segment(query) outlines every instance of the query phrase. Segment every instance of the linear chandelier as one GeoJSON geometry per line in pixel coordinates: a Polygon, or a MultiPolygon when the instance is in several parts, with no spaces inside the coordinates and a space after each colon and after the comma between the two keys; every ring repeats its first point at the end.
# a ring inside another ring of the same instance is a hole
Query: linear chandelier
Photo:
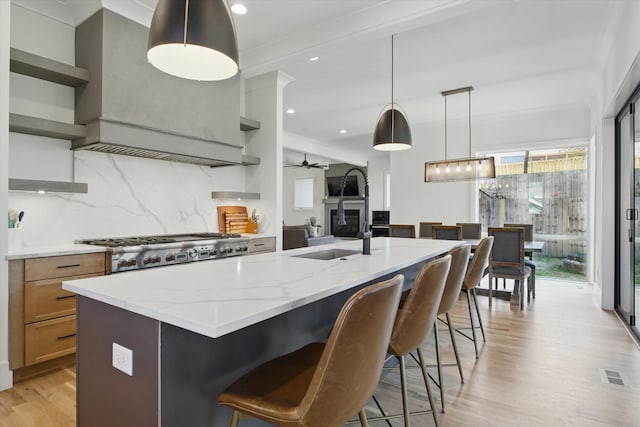
{"type": "Polygon", "coordinates": [[[470,95],[473,88],[472,86],[441,92],[445,100],[445,160],[425,162],[425,182],[438,182],[495,178],[495,162],[494,157],[471,157],[471,102],[470,95]],[[447,159],[447,96],[464,92],[468,93],[468,111],[469,115],[468,119],[469,135],[469,157],[456,159],[447,159]]]}

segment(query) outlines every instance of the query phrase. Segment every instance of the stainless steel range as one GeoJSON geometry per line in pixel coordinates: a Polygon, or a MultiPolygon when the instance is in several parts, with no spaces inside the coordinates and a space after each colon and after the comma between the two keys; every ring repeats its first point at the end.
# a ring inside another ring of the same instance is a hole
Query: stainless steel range
{"type": "Polygon", "coordinates": [[[87,244],[107,247],[111,257],[111,269],[112,273],[198,261],[216,259],[248,254],[249,238],[237,234],[205,233],[184,234],[95,239],[78,240],[77,243],[87,244]]]}

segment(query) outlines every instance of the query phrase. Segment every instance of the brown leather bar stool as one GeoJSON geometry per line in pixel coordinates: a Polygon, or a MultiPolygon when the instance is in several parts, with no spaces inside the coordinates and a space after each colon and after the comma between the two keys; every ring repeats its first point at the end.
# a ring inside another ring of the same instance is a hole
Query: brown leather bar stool
{"type": "Polygon", "coordinates": [[[473,302],[477,316],[483,339],[486,342],[485,334],[479,308],[477,302],[476,288],[486,273],[489,265],[489,260],[494,238],[491,235],[482,239],[478,244],[474,254],[469,264],[463,283],[462,290],[466,293],[471,327],[469,328],[456,328],[455,330],[467,339],[473,341],[475,350],[476,358],[479,358],[476,333],[477,326],[475,326],[472,311],[472,307],[471,298],[473,302]],[[471,329],[472,335],[471,337],[462,331],[466,329],[471,329]]]}
{"type": "Polygon", "coordinates": [[[451,266],[447,277],[444,291],[438,309],[438,315],[445,315],[447,321],[443,321],[448,327],[456,360],[456,364],[442,364],[440,350],[440,342],[437,324],[438,317],[434,323],[434,334],[437,364],[438,380],[436,383],[440,390],[442,412],[445,412],[444,389],[442,370],[443,366],[457,366],[462,384],[464,381],[464,377],[455,340],[454,330],[450,319],[449,312],[455,305],[460,294],[467,267],[471,249],[471,245],[467,244],[453,248],[448,252],[451,257],[451,266]]]}
{"type": "Polygon", "coordinates": [[[426,263],[419,272],[407,297],[397,314],[389,346],[388,353],[399,360],[403,410],[403,415],[387,415],[370,419],[370,421],[386,420],[403,416],[405,426],[410,426],[410,415],[432,413],[436,426],[439,424],[433,400],[424,358],[420,347],[430,334],[436,319],[446,280],[451,264],[451,256],[447,255],[436,260],[426,263]],[[417,351],[431,410],[413,412],[409,413],[408,406],[405,356],[414,351],[417,351]]]}
{"type": "Polygon", "coordinates": [[[363,408],[374,392],[381,374],[400,298],[404,277],[398,275],[389,280],[369,286],[355,293],[343,306],[326,343],[313,343],[293,352],[265,363],[237,380],[218,396],[218,403],[234,408],[231,427],[236,427],[241,415],[261,419],[280,426],[294,427],[339,427],[359,412],[361,425],[369,426],[363,408]]]}

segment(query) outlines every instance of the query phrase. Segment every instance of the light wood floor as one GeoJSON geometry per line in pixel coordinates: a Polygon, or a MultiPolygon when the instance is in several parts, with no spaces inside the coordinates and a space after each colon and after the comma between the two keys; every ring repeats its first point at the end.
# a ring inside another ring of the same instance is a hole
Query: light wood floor
{"type": "MultiPolygon", "coordinates": [[[[457,335],[466,382],[461,385],[456,367],[444,368],[446,414],[439,413],[442,426],[629,426],[640,427],[640,352],[615,315],[599,309],[588,285],[565,282],[551,282],[537,279],[537,299],[522,312],[511,308],[507,301],[495,300],[492,310],[488,309],[486,297],[479,297],[488,340],[482,347],[480,358],[476,360],[472,343],[457,335]],[[602,369],[620,370],[626,386],[612,385],[603,381],[602,369]]],[[[17,384],[14,388],[0,393],[0,427],[75,426],[75,370],[71,368],[17,384]]],[[[386,377],[376,392],[388,412],[401,412],[398,375],[394,372],[386,377]]],[[[425,409],[426,396],[420,370],[410,370],[409,386],[412,409],[425,409]]],[[[453,315],[453,324],[460,325],[467,321],[466,300],[460,299],[453,315]]],[[[447,332],[441,328],[445,362],[454,362],[447,332]]],[[[433,426],[431,414],[412,417],[412,426],[433,426]]],[[[434,361],[433,343],[431,339],[424,345],[425,357],[434,361]]],[[[437,387],[433,387],[438,410],[440,404],[437,387]]],[[[402,426],[402,420],[395,420],[393,426],[402,426]]]]}

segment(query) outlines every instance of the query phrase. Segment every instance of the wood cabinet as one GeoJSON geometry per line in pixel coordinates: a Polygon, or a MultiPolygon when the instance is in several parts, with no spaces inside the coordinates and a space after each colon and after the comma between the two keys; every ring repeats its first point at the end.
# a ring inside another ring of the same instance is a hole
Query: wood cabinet
{"type": "Polygon", "coordinates": [[[249,254],[253,254],[271,252],[275,252],[275,237],[262,237],[258,238],[252,238],[249,243],[249,251],[248,249],[249,254]]]}
{"type": "Polygon", "coordinates": [[[30,366],[75,353],[76,349],[76,295],[61,288],[64,281],[105,275],[106,269],[106,253],[90,253],[15,260],[10,261],[9,281],[10,285],[9,308],[10,334],[10,369],[17,369],[30,366]]]}

